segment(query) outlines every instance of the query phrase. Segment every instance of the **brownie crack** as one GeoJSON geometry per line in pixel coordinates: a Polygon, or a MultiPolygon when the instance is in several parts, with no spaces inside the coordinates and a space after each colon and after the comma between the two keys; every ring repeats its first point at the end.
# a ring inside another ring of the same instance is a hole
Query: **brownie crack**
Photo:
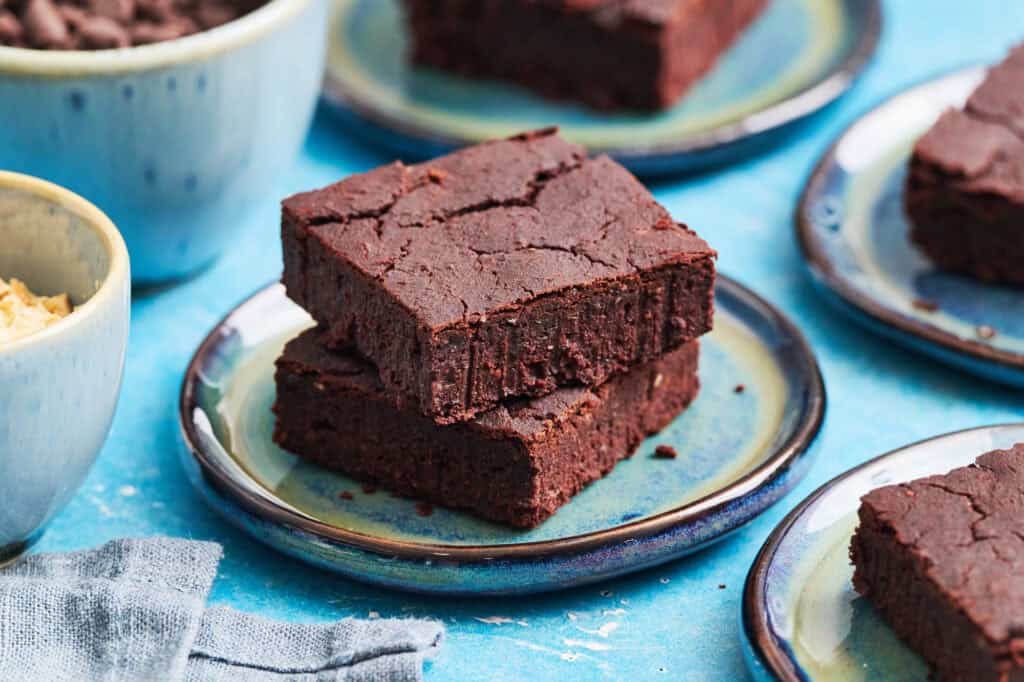
{"type": "Polygon", "coordinates": [[[968,104],[963,113],[981,122],[999,126],[1011,134],[1023,143],[1024,141],[1024,131],[1021,130],[1012,123],[1012,118],[991,113],[979,110],[968,104]]]}
{"type": "Polygon", "coordinates": [[[954,490],[940,483],[934,482],[923,482],[923,485],[939,490],[951,495],[965,499],[968,503],[972,512],[979,517],[971,523],[970,528],[973,540],[977,542],[992,538],[993,536],[984,537],[979,535],[977,525],[988,519],[989,514],[982,509],[978,504],[974,495],[954,490]]]}

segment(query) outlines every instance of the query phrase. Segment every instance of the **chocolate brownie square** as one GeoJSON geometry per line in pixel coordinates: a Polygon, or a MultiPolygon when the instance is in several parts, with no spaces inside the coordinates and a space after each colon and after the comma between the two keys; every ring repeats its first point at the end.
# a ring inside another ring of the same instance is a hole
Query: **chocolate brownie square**
{"type": "Polygon", "coordinates": [[[905,206],[912,223],[911,239],[941,269],[973,276],[981,280],[1020,286],[1024,284],[1024,45],[1014,49],[1004,62],[992,68],[984,81],[972,95],[963,110],[950,109],[917,143],[912,157],[905,196],[905,206]]]}
{"type": "Polygon", "coordinates": [[[590,483],[608,474],[619,461],[632,455],[643,439],[667,426],[693,400],[698,390],[698,342],[694,342],[594,388],[563,388],[541,398],[510,401],[464,423],[442,426],[411,408],[396,409],[373,365],[350,353],[326,350],[321,332],[313,328],[289,343],[277,364],[277,389],[275,442],[311,462],[406,496],[469,512],[486,519],[525,529],[538,525],[590,483]]]}
{"type": "Polygon", "coordinates": [[[900,638],[922,655],[943,682],[1008,682],[1024,680],[1024,444],[983,455],[972,465],[941,475],[877,489],[864,497],[859,511],[860,523],[851,545],[855,589],[870,600],[900,638]]]}
{"type": "Polygon", "coordinates": [[[504,79],[526,86],[552,98],[577,100],[599,109],[659,110],[672,105],[709,70],[767,4],[765,0],[404,0],[413,62],[470,77],[504,79]]]}
{"type": "Polygon", "coordinates": [[[385,389],[441,423],[463,422],[509,398],[545,395],[564,385],[596,385],[685,345],[711,328],[715,252],[685,225],[677,224],[629,172],[605,156],[587,160],[584,151],[547,130],[478,145],[420,165],[392,164],[284,201],[282,226],[287,294],[328,330],[324,340],[332,347],[350,347],[375,364],[385,389]]]}

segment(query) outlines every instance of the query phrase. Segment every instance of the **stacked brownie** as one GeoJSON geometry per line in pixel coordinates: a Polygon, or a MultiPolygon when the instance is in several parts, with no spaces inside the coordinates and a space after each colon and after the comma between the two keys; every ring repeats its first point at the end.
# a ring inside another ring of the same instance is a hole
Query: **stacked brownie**
{"type": "Polygon", "coordinates": [[[289,296],[319,323],[289,344],[277,364],[276,442],[306,459],[404,495],[455,508],[518,527],[533,527],[635,450],[643,438],[665,427],[693,400],[697,391],[697,338],[711,328],[715,254],[701,238],[673,220],[634,177],[606,156],[588,160],[584,151],[547,130],[478,145],[420,165],[392,164],[286,200],[283,205],[284,282],[289,296]]]}
{"type": "Polygon", "coordinates": [[[949,109],[916,144],[910,165],[905,196],[906,210],[912,222],[911,240],[941,269],[968,275],[984,281],[1024,287],[1024,49],[1023,45],[1015,48],[1004,61],[991,69],[983,82],[972,94],[963,109],[949,109]]]}

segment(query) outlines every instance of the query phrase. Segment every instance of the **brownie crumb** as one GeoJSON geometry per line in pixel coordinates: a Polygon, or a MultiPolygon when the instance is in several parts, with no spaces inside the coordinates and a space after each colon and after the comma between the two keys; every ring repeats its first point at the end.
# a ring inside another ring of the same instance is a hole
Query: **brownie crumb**
{"type": "Polygon", "coordinates": [[[926,299],[918,298],[913,300],[912,304],[914,308],[926,312],[935,312],[939,310],[939,305],[937,302],[926,299]]]}
{"type": "Polygon", "coordinates": [[[433,511],[433,506],[429,503],[424,502],[420,502],[416,504],[416,510],[417,514],[423,517],[428,517],[432,515],[433,511]]]}
{"type": "Polygon", "coordinates": [[[346,490],[347,491],[343,491],[339,494],[339,498],[345,500],[353,500],[354,498],[353,494],[350,492],[346,490]]]}
{"type": "Polygon", "coordinates": [[[985,339],[990,339],[994,338],[997,334],[995,329],[988,325],[982,325],[977,328],[977,334],[980,338],[985,339]]]}
{"type": "Polygon", "coordinates": [[[448,175],[448,173],[441,169],[431,168],[427,170],[427,175],[430,181],[436,184],[442,184],[448,175]]]}
{"type": "Polygon", "coordinates": [[[655,457],[663,459],[674,459],[678,457],[677,451],[671,446],[663,444],[657,446],[655,450],[655,457]]]}
{"type": "Polygon", "coordinates": [[[364,484],[360,487],[365,494],[370,495],[374,494],[377,490],[376,486],[369,484],[364,484]]]}
{"type": "Polygon", "coordinates": [[[734,392],[737,394],[741,394],[745,392],[746,388],[745,384],[739,384],[734,388],[734,392]]]}

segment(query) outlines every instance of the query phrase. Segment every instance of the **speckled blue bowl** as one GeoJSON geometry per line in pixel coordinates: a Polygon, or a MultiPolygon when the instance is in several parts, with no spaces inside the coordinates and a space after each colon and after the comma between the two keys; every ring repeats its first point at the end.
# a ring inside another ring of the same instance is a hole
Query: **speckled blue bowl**
{"type": "Polygon", "coordinates": [[[308,128],[322,78],[327,0],[274,0],[236,22],[181,40],[134,48],[88,52],[54,52],[0,47],[0,168],[31,174],[65,186],[99,206],[121,228],[130,252],[137,282],[165,281],[192,273],[217,257],[244,226],[251,207],[272,189],[275,176],[293,161],[308,128]]]}
{"type": "Polygon", "coordinates": [[[27,548],[80,485],[108,435],[121,384],[129,326],[129,262],[125,244],[114,225],[102,212],[76,195],[42,180],[0,171],[0,277],[23,279],[34,292],[50,295],[67,292],[76,308],[71,315],[39,332],[8,343],[0,343],[0,565],[11,560],[27,548]]]}
{"type": "Polygon", "coordinates": [[[701,549],[729,534],[771,506],[803,476],[811,460],[806,453],[820,426],[825,408],[824,388],[813,354],[795,327],[767,303],[728,278],[719,277],[715,329],[701,341],[701,393],[689,409],[602,480],[595,482],[539,527],[525,532],[496,525],[459,512],[436,507],[427,519],[419,515],[413,501],[365,491],[345,476],[307,464],[272,443],[273,367],[284,343],[312,323],[306,313],[288,300],[280,283],[262,290],[234,310],[204,341],[186,373],[180,404],[184,463],[194,484],[215,509],[252,536],[290,555],[338,573],[385,587],[437,594],[519,594],[577,586],[650,567],[701,549]],[[658,443],[669,443],[680,453],[677,461],[653,458],[658,443]]]}

